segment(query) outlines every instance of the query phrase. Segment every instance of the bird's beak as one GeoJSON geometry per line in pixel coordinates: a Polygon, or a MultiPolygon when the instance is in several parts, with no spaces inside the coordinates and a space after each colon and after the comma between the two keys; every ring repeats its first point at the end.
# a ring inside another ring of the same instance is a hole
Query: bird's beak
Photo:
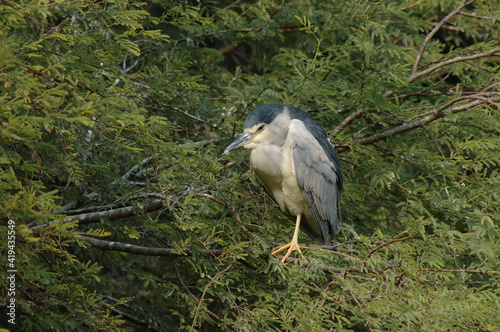
{"type": "Polygon", "coordinates": [[[257,133],[253,134],[245,133],[238,138],[229,145],[224,152],[224,156],[225,155],[238,148],[246,145],[252,142],[257,133]]]}

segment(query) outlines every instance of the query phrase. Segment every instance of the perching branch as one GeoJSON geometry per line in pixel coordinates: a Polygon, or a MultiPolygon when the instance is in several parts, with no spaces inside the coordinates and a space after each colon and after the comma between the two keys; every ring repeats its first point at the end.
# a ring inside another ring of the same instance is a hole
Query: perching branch
{"type": "MultiPolygon", "coordinates": [[[[137,255],[158,256],[174,258],[192,256],[192,250],[179,251],[179,249],[169,248],[159,248],[147,247],[112,241],[108,241],[80,235],[75,235],[76,238],[85,242],[95,248],[103,250],[110,250],[124,252],[137,255]]],[[[364,282],[380,282],[380,278],[386,280],[385,270],[379,270],[369,269],[365,267],[352,267],[342,268],[329,266],[312,261],[310,262],[301,258],[287,257],[286,262],[291,263],[295,261],[307,268],[312,265],[317,269],[335,274],[345,278],[355,279],[364,282]]],[[[466,270],[461,270],[439,269],[437,270],[429,269],[425,271],[432,272],[465,273],[484,274],[499,274],[500,272],[496,271],[466,270]]],[[[405,241],[418,238],[419,237],[407,236],[409,237],[396,238],[388,242],[383,243],[371,250],[365,260],[369,258],[373,253],[393,243],[405,241]]],[[[198,252],[211,256],[217,257],[224,254],[224,249],[197,249],[198,252]]],[[[199,306],[203,300],[203,296],[201,300],[196,300],[199,306]]],[[[277,260],[281,260],[283,256],[276,256],[277,260]]],[[[439,236],[432,234],[429,238],[439,236]]],[[[397,266],[391,268],[397,268],[397,266]]]]}
{"type": "MultiPolygon", "coordinates": [[[[103,250],[109,250],[125,252],[138,255],[173,257],[180,257],[191,256],[192,252],[189,250],[180,251],[174,248],[159,248],[147,247],[112,241],[102,240],[91,237],[80,235],[75,235],[77,238],[82,240],[95,248],[103,250]]],[[[224,249],[197,249],[198,252],[213,256],[220,256],[224,253],[224,249]]],[[[329,251],[333,254],[341,256],[353,261],[360,261],[359,259],[339,252],[335,252],[329,251]]],[[[328,267],[329,271],[338,273],[347,271],[345,269],[328,267]]],[[[361,269],[353,268],[355,269],[348,269],[347,272],[362,272],[361,269]]],[[[332,247],[326,247],[324,248],[330,250],[332,247]]],[[[304,247],[309,247],[308,245],[304,245],[304,247]]]]}

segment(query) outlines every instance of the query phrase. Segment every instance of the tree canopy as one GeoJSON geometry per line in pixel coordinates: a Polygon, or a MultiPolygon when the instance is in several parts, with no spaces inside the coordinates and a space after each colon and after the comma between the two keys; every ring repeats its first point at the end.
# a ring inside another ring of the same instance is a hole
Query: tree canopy
{"type": "Polygon", "coordinates": [[[2,314],[0,325],[10,330],[201,331],[304,331],[465,330],[488,331],[500,329],[500,109],[500,2],[483,0],[279,1],[221,1],[28,0],[0,2],[0,241],[3,251],[0,284],[0,307],[11,313],[9,305],[15,302],[14,317],[2,314]],[[270,254],[276,245],[290,241],[294,228],[250,175],[247,151],[220,157],[225,148],[240,131],[246,114],[257,105],[275,103],[298,107],[312,115],[329,135],[340,155],[346,188],[342,202],[343,225],[332,247],[321,247],[301,233],[305,259],[293,254],[285,264],[270,254]]]}

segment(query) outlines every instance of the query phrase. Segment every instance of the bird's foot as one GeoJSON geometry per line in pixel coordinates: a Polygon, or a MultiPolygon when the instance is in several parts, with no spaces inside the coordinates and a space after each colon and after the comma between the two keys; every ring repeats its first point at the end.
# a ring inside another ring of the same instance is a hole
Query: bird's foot
{"type": "Polygon", "coordinates": [[[286,249],[288,249],[287,253],[284,256],[282,260],[283,263],[285,263],[286,259],[290,256],[293,251],[297,250],[304,259],[306,259],[305,258],[300,249],[300,247],[297,241],[293,241],[273,251],[272,254],[273,256],[282,251],[286,249]]]}

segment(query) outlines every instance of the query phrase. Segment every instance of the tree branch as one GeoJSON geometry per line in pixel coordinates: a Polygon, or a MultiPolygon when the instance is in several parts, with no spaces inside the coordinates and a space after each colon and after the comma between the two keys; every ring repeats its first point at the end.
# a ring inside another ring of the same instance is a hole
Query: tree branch
{"type": "MultiPolygon", "coordinates": [[[[97,222],[104,218],[109,220],[113,220],[120,219],[132,216],[136,214],[137,210],[137,206],[126,206],[128,207],[119,208],[107,211],[89,213],[85,214],[77,215],[71,217],[64,220],[64,222],[68,222],[78,220],[80,224],[87,224],[97,222]]],[[[161,209],[164,205],[165,201],[162,199],[158,199],[153,201],[142,206],[141,210],[144,212],[150,212],[155,211],[161,209]]]]}
{"type": "MultiPolygon", "coordinates": [[[[371,257],[374,253],[380,249],[397,242],[401,242],[409,240],[418,239],[422,240],[422,237],[408,236],[407,237],[401,238],[395,238],[388,242],[383,243],[379,245],[370,251],[368,255],[366,256],[365,260],[371,257]]],[[[436,234],[432,234],[434,235],[427,236],[427,240],[428,239],[436,237],[440,237],[436,234]]]]}
{"type": "Polygon", "coordinates": [[[428,44],[440,28],[454,16],[460,13],[463,8],[467,5],[472,3],[476,0],[473,0],[467,3],[467,0],[462,0],[458,7],[441,20],[429,33],[424,40],[415,59],[408,82],[409,83],[413,82],[416,78],[413,77],[418,74],[418,68],[423,54],[428,44]]]}
{"type": "MultiPolygon", "coordinates": [[[[368,281],[377,282],[377,279],[373,277],[374,278],[365,277],[357,275],[347,274],[350,273],[373,274],[382,276],[384,271],[378,271],[360,268],[355,267],[347,268],[341,268],[329,266],[321,264],[314,262],[310,262],[304,259],[300,258],[288,257],[285,262],[292,262],[296,261],[305,267],[312,265],[320,270],[333,273],[341,276],[344,278],[348,278],[359,279],[364,281],[368,281]]],[[[280,260],[285,256],[279,255],[275,257],[280,260]]]]}
{"type": "Polygon", "coordinates": [[[137,317],[124,312],[114,307],[111,307],[111,311],[116,314],[121,316],[125,319],[133,323],[141,326],[147,328],[148,331],[156,332],[160,332],[163,330],[159,330],[153,327],[152,328],[151,322],[148,322],[137,317]]]}
{"type": "Polygon", "coordinates": [[[495,274],[500,275],[500,271],[491,270],[487,271],[481,270],[472,270],[454,269],[427,269],[422,271],[427,272],[435,272],[454,273],[465,273],[484,274],[495,274]]]}
{"type": "Polygon", "coordinates": [[[493,21],[497,19],[493,17],[484,16],[482,16],[475,14],[467,13],[463,12],[458,13],[461,15],[470,17],[480,19],[489,20],[493,21]]]}
{"type": "Polygon", "coordinates": [[[408,79],[408,83],[411,83],[416,80],[423,76],[425,76],[444,66],[456,63],[461,62],[478,59],[478,58],[494,56],[500,56],[500,48],[495,48],[485,52],[469,56],[457,57],[443,61],[438,62],[437,64],[425,70],[419,72],[417,71],[412,71],[408,79]]]}
{"type": "Polygon", "coordinates": [[[348,125],[357,118],[361,116],[364,110],[358,110],[344,119],[333,131],[330,135],[332,136],[330,137],[334,137],[339,133],[348,125]]]}
{"type": "Polygon", "coordinates": [[[208,290],[212,283],[213,283],[222,275],[231,268],[234,263],[238,259],[234,259],[231,263],[229,263],[227,267],[223,270],[218,272],[207,284],[201,296],[201,298],[196,308],[192,323],[190,330],[190,332],[192,332],[196,323],[202,305],[206,294],[208,290]]]}
{"type": "MultiPolygon", "coordinates": [[[[124,207],[123,199],[117,200],[117,202],[105,205],[93,206],[86,207],[77,209],[62,209],[54,211],[53,214],[63,214],[69,216],[88,214],[90,213],[108,211],[124,207]]],[[[140,195],[134,195],[126,198],[130,201],[148,198],[152,198],[163,199],[163,195],[159,193],[147,193],[140,195]]]]}
{"type": "MultiPolygon", "coordinates": [[[[192,293],[184,282],[179,271],[176,260],[173,260],[173,263],[176,274],[179,281],[182,286],[192,299],[196,302],[197,306],[200,305],[200,300],[192,293]]],[[[219,319],[221,318],[207,308],[205,308],[205,311],[213,318],[217,320],[221,320],[219,319]]]]}
{"type": "MultiPolygon", "coordinates": [[[[102,240],[82,235],[75,235],[75,237],[87,243],[92,247],[103,250],[110,250],[124,252],[137,255],[154,256],[160,256],[174,258],[181,257],[192,256],[192,250],[179,251],[179,249],[171,248],[161,248],[147,247],[118,242],[102,240]]],[[[365,277],[356,274],[366,274],[377,275],[384,278],[384,270],[375,270],[357,267],[343,268],[329,266],[309,261],[299,258],[288,257],[285,262],[292,262],[297,261],[306,268],[312,264],[317,268],[324,271],[340,275],[344,278],[351,278],[366,281],[377,282],[376,277],[365,277]]],[[[383,243],[371,250],[365,259],[367,259],[377,251],[393,243],[416,239],[422,239],[418,237],[409,236],[407,237],[399,238],[383,243]]],[[[500,274],[500,272],[496,271],[464,270],[459,270],[441,269],[435,270],[429,269],[428,272],[471,273],[500,274]]],[[[198,252],[208,255],[217,257],[223,255],[224,249],[197,249],[198,252]]],[[[280,260],[284,257],[279,255],[275,257],[280,260]]],[[[435,234],[427,238],[439,237],[435,234]]]]}
{"type": "MultiPolygon", "coordinates": [[[[103,250],[110,250],[124,252],[139,255],[173,257],[171,258],[178,257],[191,256],[192,254],[191,250],[180,251],[174,248],[163,248],[147,247],[118,242],[102,240],[82,235],[75,235],[75,237],[87,243],[92,247],[103,250]]],[[[198,249],[199,252],[215,256],[219,256],[223,254],[223,249],[212,249],[208,250],[204,249],[198,249]]]]}
{"type": "Polygon", "coordinates": [[[169,108],[190,118],[201,123],[206,124],[206,121],[198,117],[191,114],[186,111],[184,111],[179,108],[163,103],[160,102],[161,105],[165,107],[169,108]]]}
{"type": "MultiPolygon", "coordinates": [[[[494,97],[487,99],[477,96],[478,97],[473,96],[461,97],[453,100],[439,107],[427,116],[419,120],[407,123],[381,133],[353,141],[354,143],[362,145],[371,144],[377,141],[411,130],[415,128],[424,126],[440,118],[444,117],[449,113],[456,113],[466,111],[483,105],[484,104],[490,104],[494,102],[500,101],[500,93],[493,93],[494,97]],[[468,103],[457,106],[453,108],[447,109],[446,108],[454,104],[464,100],[465,99],[476,99],[468,103]]],[[[496,108],[499,105],[494,104],[496,108]]]]}
{"type": "MultiPolygon", "coordinates": [[[[125,206],[127,207],[118,208],[106,211],[93,212],[75,215],[68,218],[63,219],[62,223],[66,223],[74,221],[79,221],[80,224],[88,224],[98,222],[102,219],[114,220],[123,218],[130,217],[136,214],[137,210],[137,206],[125,206]]],[[[165,201],[164,199],[158,199],[153,201],[142,206],[142,211],[147,213],[161,209],[164,205],[165,201]]],[[[31,227],[32,230],[35,230],[46,227],[53,223],[57,223],[61,221],[56,220],[51,222],[31,227]]]]}
{"type": "Polygon", "coordinates": [[[147,157],[141,161],[141,165],[135,165],[121,177],[124,180],[128,181],[130,180],[137,175],[137,171],[138,172],[142,169],[140,168],[145,168],[152,159],[152,157],[147,157]]]}

